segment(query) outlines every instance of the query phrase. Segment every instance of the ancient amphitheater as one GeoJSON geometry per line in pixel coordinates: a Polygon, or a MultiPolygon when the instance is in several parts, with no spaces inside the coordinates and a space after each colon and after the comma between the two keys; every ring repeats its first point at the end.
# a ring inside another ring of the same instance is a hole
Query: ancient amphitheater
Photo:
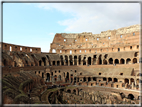
{"type": "Polygon", "coordinates": [[[29,47],[6,43],[2,43],[2,94],[2,99],[3,104],[60,104],[58,105],[67,104],[120,104],[133,104],[137,105],[140,104],[141,95],[140,90],[140,76],[142,75],[140,72],[139,52],[140,48],[140,25],[134,25],[118,29],[105,31],[104,31],[99,34],[92,34],[91,32],[75,33],[56,33],[56,34],[50,46],[50,53],[45,53],[41,52],[41,48],[37,47],[29,47]]]}

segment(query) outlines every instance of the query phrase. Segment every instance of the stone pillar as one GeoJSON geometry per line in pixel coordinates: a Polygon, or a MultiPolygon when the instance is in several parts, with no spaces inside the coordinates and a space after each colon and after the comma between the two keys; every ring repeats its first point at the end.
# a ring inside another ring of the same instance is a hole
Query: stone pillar
{"type": "Polygon", "coordinates": [[[127,82],[125,85],[125,88],[127,88],[128,84],[127,82]]]}
{"type": "Polygon", "coordinates": [[[41,62],[41,66],[44,66],[44,64],[45,63],[41,62]]]}
{"type": "Polygon", "coordinates": [[[74,59],[72,59],[73,62],[72,62],[74,66],[74,59]]]}
{"type": "Polygon", "coordinates": [[[53,64],[53,61],[50,61],[52,67],[53,64]]]}
{"type": "Polygon", "coordinates": [[[108,78],[106,78],[106,79],[108,83],[108,78]]]}
{"type": "Polygon", "coordinates": [[[125,60],[124,58],[125,62],[124,64],[126,64],[126,58],[125,60]]]}
{"type": "Polygon", "coordinates": [[[62,65],[61,64],[61,61],[59,61],[59,65],[58,66],[62,65]]]}
{"type": "Polygon", "coordinates": [[[112,82],[114,82],[114,78],[112,78],[112,82]]]}
{"type": "Polygon", "coordinates": [[[135,87],[137,83],[135,79],[134,81],[135,83],[135,87]]]}
{"type": "Polygon", "coordinates": [[[77,65],[79,65],[79,60],[77,58],[77,65]]]}
{"type": "Polygon", "coordinates": [[[88,61],[89,60],[85,59],[86,65],[88,65],[88,61]]]}
{"type": "Polygon", "coordinates": [[[93,63],[93,58],[91,58],[91,65],[95,65],[93,63]]]}
{"type": "Polygon", "coordinates": [[[134,89],[134,82],[132,82],[132,89],[134,89]]]}
{"type": "Polygon", "coordinates": [[[88,60],[88,59],[89,58],[85,59],[86,63],[87,66],[89,61],[88,60]]]}
{"type": "Polygon", "coordinates": [[[83,65],[83,60],[81,60],[81,65],[83,65]]]}
{"type": "Polygon", "coordinates": [[[130,78],[129,80],[129,86],[131,83],[130,78]]]}

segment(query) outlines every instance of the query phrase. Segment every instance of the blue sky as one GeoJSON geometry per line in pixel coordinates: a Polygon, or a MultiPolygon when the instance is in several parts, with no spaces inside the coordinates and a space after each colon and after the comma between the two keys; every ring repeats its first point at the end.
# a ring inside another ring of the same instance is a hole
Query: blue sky
{"type": "Polygon", "coordinates": [[[15,44],[20,45],[35,47],[41,47],[42,52],[49,52],[50,47],[50,43],[52,43],[55,34],[58,33],[73,33],[92,32],[95,34],[101,33],[101,31],[111,30],[136,24],[140,24],[140,4],[136,3],[122,3],[124,4],[116,3],[117,4],[111,3],[101,3],[103,4],[95,3],[4,3],[3,6],[3,42],[15,44]]]}

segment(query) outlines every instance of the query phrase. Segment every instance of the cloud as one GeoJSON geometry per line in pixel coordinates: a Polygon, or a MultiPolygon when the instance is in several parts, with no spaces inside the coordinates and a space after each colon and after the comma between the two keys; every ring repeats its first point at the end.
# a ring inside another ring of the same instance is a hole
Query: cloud
{"type": "Polygon", "coordinates": [[[67,27],[63,30],[66,32],[88,32],[99,33],[102,31],[117,29],[117,28],[124,27],[140,23],[140,4],[138,3],[53,3],[49,4],[43,3],[36,5],[40,8],[46,9],[49,10],[55,9],[63,13],[64,14],[69,13],[74,17],[72,18],[71,18],[63,20],[59,20],[58,23],[59,25],[67,27]]]}

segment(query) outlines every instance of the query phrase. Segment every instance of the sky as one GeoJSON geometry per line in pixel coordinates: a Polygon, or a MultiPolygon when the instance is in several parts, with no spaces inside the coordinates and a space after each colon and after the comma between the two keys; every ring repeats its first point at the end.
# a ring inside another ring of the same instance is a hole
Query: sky
{"type": "Polygon", "coordinates": [[[41,51],[44,52],[49,52],[50,48],[50,44],[53,40],[56,33],[74,33],[91,32],[94,34],[98,34],[102,32],[103,31],[112,30],[137,24],[140,24],[140,4],[138,3],[4,3],[3,6],[3,42],[20,45],[32,47],[41,47],[41,51]]]}

